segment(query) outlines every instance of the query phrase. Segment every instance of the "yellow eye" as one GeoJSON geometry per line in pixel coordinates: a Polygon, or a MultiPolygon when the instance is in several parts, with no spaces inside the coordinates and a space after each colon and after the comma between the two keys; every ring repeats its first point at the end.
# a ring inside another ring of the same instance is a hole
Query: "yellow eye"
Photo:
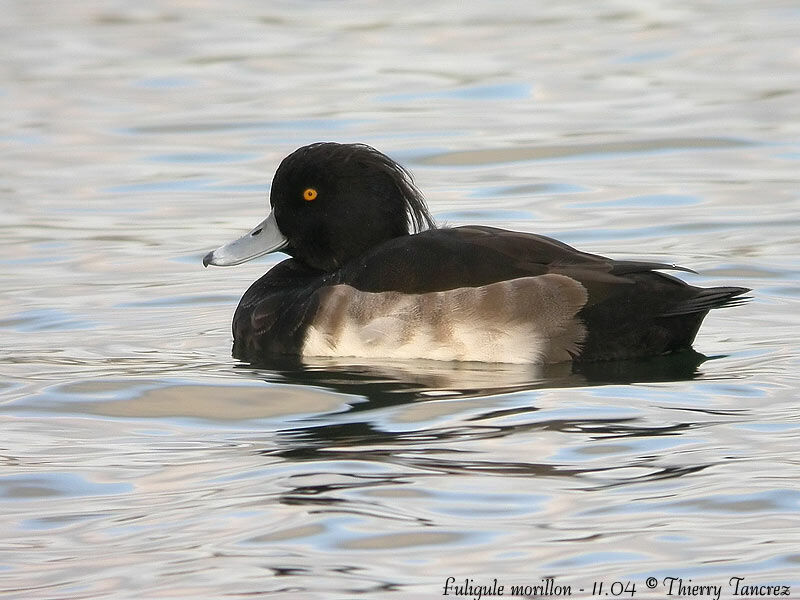
{"type": "Polygon", "coordinates": [[[303,193],[303,197],[305,201],[309,201],[309,202],[314,200],[317,198],[318,194],[317,190],[313,188],[307,188],[303,193]]]}

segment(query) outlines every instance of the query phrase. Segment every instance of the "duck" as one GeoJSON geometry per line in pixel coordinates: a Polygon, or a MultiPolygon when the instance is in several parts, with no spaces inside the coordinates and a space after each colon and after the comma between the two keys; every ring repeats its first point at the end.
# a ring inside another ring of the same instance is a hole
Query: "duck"
{"type": "Polygon", "coordinates": [[[748,287],[697,287],[663,271],[694,271],[673,264],[613,259],[584,252],[546,236],[479,225],[438,227],[409,171],[381,151],[364,144],[319,142],[301,147],[284,158],[276,170],[270,191],[268,217],[245,235],[204,255],[203,265],[232,266],[276,251],[289,255],[252,284],[243,295],[232,318],[233,356],[249,362],[289,356],[302,359],[325,357],[391,360],[429,360],[543,364],[633,359],[690,350],[701,323],[710,310],[742,303],[748,287]]]}

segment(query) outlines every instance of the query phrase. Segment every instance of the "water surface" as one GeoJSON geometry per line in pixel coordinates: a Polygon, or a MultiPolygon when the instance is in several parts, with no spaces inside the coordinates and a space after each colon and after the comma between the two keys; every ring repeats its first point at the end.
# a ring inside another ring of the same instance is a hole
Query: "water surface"
{"type": "Polygon", "coordinates": [[[664,577],[725,587],[733,576],[754,584],[786,584],[800,598],[800,466],[798,400],[800,200],[800,12],[794,2],[498,3],[310,3],[98,1],[65,4],[35,1],[6,4],[0,30],[0,144],[3,160],[0,277],[0,596],[24,598],[439,598],[446,580],[535,585],[548,576],[587,598],[594,582],[636,582],[635,597],[665,597],[664,577]],[[597,254],[680,263],[699,272],[681,276],[698,285],[740,285],[754,288],[752,303],[710,314],[696,341],[697,354],[573,369],[439,363],[243,365],[230,358],[230,317],[244,289],[281,257],[271,257],[234,269],[201,269],[202,255],[263,219],[271,175],[281,158],[298,146],[318,140],[366,141],[411,168],[437,219],[452,225],[478,223],[548,234],[597,254]]]}

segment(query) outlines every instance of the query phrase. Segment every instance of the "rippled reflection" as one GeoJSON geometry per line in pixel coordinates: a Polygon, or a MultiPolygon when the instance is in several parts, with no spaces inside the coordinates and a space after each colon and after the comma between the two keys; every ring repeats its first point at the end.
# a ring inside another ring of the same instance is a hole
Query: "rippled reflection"
{"type": "Polygon", "coordinates": [[[365,396],[370,402],[380,406],[433,397],[459,397],[470,398],[536,389],[578,387],[597,385],[679,381],[691,380],[698,375],[698,367],[710,358],[692,350],[669,355],[624,361],[604,361],[581,363],[560,363],[548,365],[484,364],[483,363],[432,361],[400,361],[384,362],[379,360],[314,358],[305,360],[290,357],[271,359],[261,362],[241,363],[237,368],[270,382],[289,382],[301,385],[323,386],[334,391],[365,396]]]}
{"type": "MultiPolygon", "coordinates": [[[[549,416],[550,411],[539,414],[536,391],[651,382],[689,381],[698,376],[698,367],[708,358],[694,351],[639,360],[578,365],[562,364],[543,367],[414,361],[404,364],[354,365],[327,359],[304,365],[291,359],[259,365],[240,365],[245,376],[327,390],[357,398],[325,423],[299,424],[278,431],[281,447],[263,453],[292,461],[360,461],[368,451],[369,461],[385,462],[396,466],[441,473],[482,473],[506,476],[576,476],[595,470],[562,464],[515,460],[476,460],[471,454],[453,450],[458,444],[530,435],[540,432],[559,433],[592,439],[637,438],[678,435],[698,425],[692,420],[668,424],[650,424],[640,417],[549,416]],[[474,401],[489,397],[496,400],[506,395],[520,399],[503,408],[494,402],[484,404],[474,401]],[[380,416],[386,409],[393,409],[392,417],[380,416]]],[[[636,481],[674,477],[703,470],[704,465],[656,469],[636,481]]],[[[382,485],[398,478],[394,473],[387,480],[380,477],[348,484],[353,486],[382,485]]],[[[321,489],[314,493],[315,502],[324,496],[321,489]]]]}

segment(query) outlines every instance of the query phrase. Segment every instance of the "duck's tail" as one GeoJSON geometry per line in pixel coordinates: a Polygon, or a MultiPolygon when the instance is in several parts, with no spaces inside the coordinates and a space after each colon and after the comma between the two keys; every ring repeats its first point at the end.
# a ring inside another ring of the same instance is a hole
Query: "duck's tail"
{"type": "Polygon", "coordinates": [[[665,317],[688,315],[692,314],[705,313],[712,309],[735,306],[743,304],[752,298],[741,295],[751,291],[749,288],[737,287],[715,287],[711,288],[699,289],[698,294],[672,307],[666,312],[661,315],[665,317]]]}

